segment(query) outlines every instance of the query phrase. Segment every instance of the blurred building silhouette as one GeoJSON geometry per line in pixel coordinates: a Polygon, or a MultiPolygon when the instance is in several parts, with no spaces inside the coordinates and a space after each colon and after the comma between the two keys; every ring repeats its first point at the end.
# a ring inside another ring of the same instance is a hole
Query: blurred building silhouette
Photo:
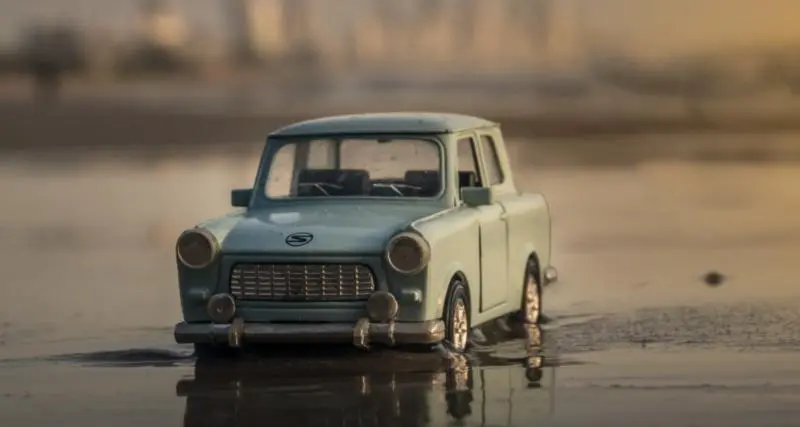
{"type": "Polygon", "coordinates": [[[576,38],[567,33],[574,30],[575,0],[411,0],[400,2],[393,0],[369,0],[342,2],[338,17],[353,15],[336,32],[327,14],[331,13],[331,3],[311,0],[223,0],[227,10],[231,52],[237,63],[258,63],[270,58],[290,59],[298,55],[318,54],[328,65],[343,64],[349,68],[355,65],[413,65],[414,69],[434,69],[440,66],[451,67],[458,64],[487,69],[528,67],[552,59],[563,59],[576,38]]]}
{"type": "Polygon", "coordinates": [[[568,51],[575,51],[574,14],[571,10],[578,0],[341,0],[335,3],[327,0],[215,0],[223,13],[218,15],[224,31],[215,33],[216,42],[206,36],[200,47],[195,39],[198,32],[196,21],[189,20],[191,0],[126,0],[140,5],[139,14],[131,18],[133,32],[118,27],[84,26],[81,30],[95,40],[98,34],[107,34],[119,47],[109,49],[107,39],[93,42],[89,54],[91,64],[107,64],[109,59],[96,60],[92,57],[111,51],[126,68],[147,68],[132,64],[142,62],[159,62],[165,70],[180,62],[171,58],[202,57],[202,61],[236,67],[243,65],[267,65],[297,70],[303,68],[352,70],[359,67],[393,69],[403,65],[408,74],[447,70],[523,70],[568,57],[568,51]],[[217,51],[221,42],[225,45],[224,52],[217,51]],[[151,59],[130,59],[137,56],[151,59]],[[94,52],[94,46],[104,52],[94,52]]]}
{"type": "MultiPolygon", "coordinates": [[[[395,71],[409,74],[437,72],[458,73],[475,70],[482,73],[580,70],[594,56],[618,53],[652,60],[691,55],[707,55],[712,51],[800,44],[800,27],[792,24],[798,16],[786,0],[771,0],[769,8],[760,7],[750,0],[729,0],[724,7],[708,0],[694,2],[683,0],[449,0],[82,0],[93,7],[81,8],[68,6],[73,0],[62,0],[49,9],[38,6],[40,0],[29,0],[4,9],[4,32],[17,34],[44,23],[70,26],[91,41],[88,51],[90,70],[110,62],[108,56],[129,56],[131,51],[148,45],[150,50],[191,57],[208,67],[222,71],[244,64],[267,64],[296,71],[303,67],[331,72],[337,69],[351,72],[358,68],[395,71]],[[139,14],[127,12],[129,5],[140,5],[139,14]]],[[[21,69],[18,51],[26,41],[10,40],[0,61],[7,70],[21,69]]]]}
{"type": "Polygon", "coordinates": [[[279,0],[230,0],[226,1],[231,46],[231,55],[236,63],[246,65],[261,62],[266,57],[281,53],[285,47],[283,32],[284,25],[281,7],[283,3],[279,0]]]}
{"type": "Polygon", "coordinates": [[[143,0],[142,5],[141,30],[144,41],[150,45],[168,49],[177,49],[181,48],[185,45],[188,36],[186,23],[183,17],[170,1],[164,0],[143,0]]]}
{"type": "Polygon", "coordinates": [[[231,42],[231,54],[238,64],[257,64],[273,59],[285,59],[288,54],[309,50],[310,46],[323,42],[316,35],[312,23],[314,12],[312,5],[306,0],[226,0],[229,34],[231,42]]]}
{"type": "Polygon", "coordinates": [[[115,62],[115,71],[128,76],[135,76],[155,73],[160,74],[185,73],[195,68],[187,52],[190,31],[183,14],[171,0],[140,0],[140,13],[138,30],[132,39],[118,48],[115,62]]]}

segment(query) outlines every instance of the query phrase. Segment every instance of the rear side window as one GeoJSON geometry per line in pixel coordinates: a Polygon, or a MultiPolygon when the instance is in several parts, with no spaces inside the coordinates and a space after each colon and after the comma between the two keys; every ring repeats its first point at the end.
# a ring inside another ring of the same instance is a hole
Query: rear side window
{"type": "Polygon", "coordinates": [[[458,168],[460,172],[472,172],[477,174],[478,170],[477,163],[477,157],[474,148],[474,143],[472,138],[463,138],[458,141],[458,160],[459,164],[458,168]]]}
{"type": "Polygon", "coordinates": [[[504,175],[500,163],[494,139],[488,135],[481,135],[481,148],[486,164],[486,179],[489,186],[500,184],[504,181],[504,175]]]}
{"type": "Polygon", "coordinates": [[[475,151],[475,143],[473,138],[464,138],[459,140],[457,144],[458,156],[459,187],[468,187],[481,186],[480,181],[480,176],[478,164],[478,157],[475,151]]]}

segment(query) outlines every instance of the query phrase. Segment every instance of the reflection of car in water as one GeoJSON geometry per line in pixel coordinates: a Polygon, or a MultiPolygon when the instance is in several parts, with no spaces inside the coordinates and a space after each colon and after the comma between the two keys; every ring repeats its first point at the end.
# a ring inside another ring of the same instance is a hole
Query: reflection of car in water
{"type": "MultiPolygon", "coordinates": [[[[450,360],[431,354],[398,354],[376,353],[340,360],[303,357],[291,360],[282,356],[274,360],[234,361],[230,363],[200,359],[195,368],[195,378],[181,380],[177,385],[177,395],[186,397],[184,427],[269,425],[282,426],[374,426],[379,427],[448,425],[454,420],[460,420],[459,425],[528,425],[551,414],[554,395],[554,367],[544,367],[544,356],[535,352],[516,358],[503,358],[487,353],[478,353],[472,362],[462,355],[450,360]]],[[[533,341],[541,338],[540,330],[535,326],[528,326],[528,341],[523,340],[518,349],[538,347],[533,341]]]]}

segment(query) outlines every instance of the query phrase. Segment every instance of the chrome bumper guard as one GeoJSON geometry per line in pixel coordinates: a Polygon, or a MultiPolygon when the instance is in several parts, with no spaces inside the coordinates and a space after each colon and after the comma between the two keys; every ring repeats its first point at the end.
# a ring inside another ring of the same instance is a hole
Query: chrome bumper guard
{"type": "Polygon", "coordinates": [[[372,323],[367,318],[359,320],[356,324],[342,323],[312,323],[308,324],[288,323],[284,324],[268,323],[246,323],[238,318],[228,324],[194,323],[181,322],[175,326],[174,335],[177,343],[227,344],[232,347],[239,347],[244,342],[258,344],[352,343],[360,348],[368,348],[371,343],[378,343],[390,346],[401,344],[433,344],[443,341],[445,334],[443,321],[372,323]]]}

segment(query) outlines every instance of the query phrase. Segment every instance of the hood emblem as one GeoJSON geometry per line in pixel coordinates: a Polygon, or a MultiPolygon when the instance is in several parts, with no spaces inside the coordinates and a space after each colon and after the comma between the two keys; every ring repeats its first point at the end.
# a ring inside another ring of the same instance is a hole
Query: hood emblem
{"type": "Polygon", "coordinates": [[[314,238],[313,234],[305,232],[301,232],[297,233],[294,233],[286,237],[285,242],[288,245],[294,247],[298,247],[306,245],[310,243],[314,238]]]}

